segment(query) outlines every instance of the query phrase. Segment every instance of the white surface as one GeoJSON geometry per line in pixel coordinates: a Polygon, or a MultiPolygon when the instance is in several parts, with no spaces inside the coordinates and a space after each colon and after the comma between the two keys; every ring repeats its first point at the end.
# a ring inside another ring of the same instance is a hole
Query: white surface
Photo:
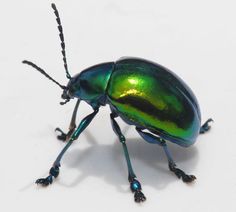
{"type": "MultiPolygon", "coordinates": [[[[113,0],[87,1],[55,1],[60,12],[65,33],[69,71],[74,74],[87,67],[104,61],[114,61],[122,56],[136,56],[155,61],[169,68],[182,77],[193,90],[199,101],[204,121],[211,116],[215,121],[210,132],[199,137],[197,143],[192,147],[186,149],[173,145],[169,146],[177,163],[184,171],[197,175],[197,181],[189,186],[184,184],[168,171],[167,164],[162,150],[141,140],[132,127],[128,127],[119,120],[127,138],[128,146],[135,171],[142,184],[147,200],[143,205],[135,204],[127,182],[127,171],[122,149],[111,129],[108,108],[103,108],[86,131],[65,155],[62,165],[60,177],[53,185],[45,189],[36,186],[33,181],[40,177],[46,176],[51,164],[64,145],[57,140],[53,131],[56,126],[67,129],[75,101],[63,106],[59,105],[61,92],[60,88],[26,65],[21,64],[21,60],[26,59],[34,61],[62,84],[67,84],[62,64],[58,34],[54,15],[50,6],[51,1],[1,1],[0,14],[1,33],[0,38],[0,68],[1,108],[0,112],[1,138],[0,159],[1,163],[0,186],[1,211],[132,211],[205,211],[236,211],[235,201],[236,193],[236,131],[235,126],[236,92],[236,67],[235,60],[236,54],[235,1],[207,1],[203,0],[193,1],[182,0],[176,1],[113,0]]],[[[79,118],[83,117],[92,110],[84,102],[79,109],[79,118]]]]}

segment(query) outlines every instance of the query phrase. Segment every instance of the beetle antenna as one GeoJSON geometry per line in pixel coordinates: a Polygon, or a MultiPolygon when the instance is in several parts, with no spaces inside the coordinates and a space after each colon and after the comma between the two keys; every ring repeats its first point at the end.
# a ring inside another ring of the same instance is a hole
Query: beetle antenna
{"type": "Polygon", "coordinates": [[[64,90],[65,88],[66,90],[66,86],[64,86],[59,83],[46,73],[43,69],[39,67],[35,64],[29,61],[25,60],[21,62],[23,63],[31,66],[37,70],[45,76],[50,80],[54,82],[55,83],[64,90]]]}
{"type": "Polygon", "coordinates": [[[72,78],[70,74],[69,73],[68,69],[66,56],[65,45],[64,39],[63,28],[61,24],[61,22],[58,10],[57,9],[55,4],[53,2],[51,5],[52,9],[53,7],[54,13],[56,16],[56,20],[58,25],[59,35],[61,43],[61,48],[62,48],[61,52],[63,57],[64,67],[66,72],[66,76],[69,80],[70,79],[72,78]]]}

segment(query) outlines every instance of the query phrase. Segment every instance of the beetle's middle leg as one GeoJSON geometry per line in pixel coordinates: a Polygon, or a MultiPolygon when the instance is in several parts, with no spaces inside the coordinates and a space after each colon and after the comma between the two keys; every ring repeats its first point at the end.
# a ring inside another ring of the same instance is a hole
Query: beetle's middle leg
{"type": "Polygon", "coordinates": [[[163,147],[165,153],[167,157],[170,171],[174,172],[175,174],[178,178],[182,178],[183,182],[191,182],[195,180],[197,178],[193,175],[188,175],[183,171],[181,169],[177,168],[177,166],[172,158],[172,157],[169,151],[165,140],[159,137],[147,132],[143,132],[141,128],[136,127],[136,129],[143,139],[150,143],[154,144],[158,144],[163,147]]]}
{"type": "Polygon", "coordinates": [[[56,128],[55,131],[57,131],[61,133],[61,134],[57,136],[58,139],[64,141],[68,140],[71,136],[75,130],[76,128],[76,122],[75,124],[77,112],[79,106],[80,100],[78,99],[76,103],[75,108],[74,108],[71,120],[69,127],[69,131],[66,133],[63,132],[60,128],[56,128]]]}
{"type": "Polygon", "coordinates": [[[140,191],[142,190],[140,182],[138,181],[134,172],[132,166],[129,155],[125,140],[126,140],[124,136],[121,131],[119,126],[115,119],[118,116],[114,113],[112,113],[110,114],[111,122],[113,130],[118,137],[120,142],[121,142],[125,156],[127,164],[128,170],[128,179],[130,183],[130,188],[133,193],[134,191],[134,196],[135,202],[141,202],[146,200],[146,198],[142,192],[140,191]]]}

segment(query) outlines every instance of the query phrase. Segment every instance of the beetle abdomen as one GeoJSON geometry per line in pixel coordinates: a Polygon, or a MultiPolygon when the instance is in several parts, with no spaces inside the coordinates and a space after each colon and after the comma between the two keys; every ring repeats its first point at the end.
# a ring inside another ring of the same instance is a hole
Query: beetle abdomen
{"type": "Polygon", "coordinates": [[[130,124],[145,128],[171,141],[183,146],[188,146],[193,143],[199,133],[200,125],[200,113],[197,101],[193,93],[185,84],[182,80],[160,65],[145,60],[134,58],[120,59],[116,64],[110,79],[107,92],[110,103],[113,108],[118,114],[123,119],[130,124]]]}

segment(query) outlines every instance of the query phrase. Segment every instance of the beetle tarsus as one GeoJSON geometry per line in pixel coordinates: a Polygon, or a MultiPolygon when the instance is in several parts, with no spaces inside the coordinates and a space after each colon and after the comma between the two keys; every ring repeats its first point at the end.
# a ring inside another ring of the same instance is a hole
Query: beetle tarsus
{"type": "Polygon", "coordinates": [[[145,201],[146,199],[145,195],[140,191],[136,191],[134,195],[134,199],[136,203],[137,201],[137,203],[145,201]]]}
{"type": "Polygon", "coordinates": [[[59,174],[59,165],[56,165],[52,167],[49,172],[49,176],[45,178],[41,178],[37,179],[35,183],[38,184],[42,185],[43,186],[49,186],[47,185],[52,184],[53,180],[53,178],[57,178],[59,174]]]}
{"type": "Polygon", "coordinates": [[[200,134],[204,134],[206,132],[210,130],[211,126],[210,127],[209,123],[214,121],[212,120],[214,119],[210,118],[201,126],[200,130],[200,134]]]}
{"type": "Polygon", "coordinates": [[[172,163],[169,163],[169,167],[170,171],[174,172],[175,174],[179,179],[182,178],[182,181],[188,183],[189,183],[195,180],[197,178],[193,175],[187,175],[185,172],[178,168],[176,168],[176,165],[172,163]]]}
{"type": "Polygon", "coordinates": [[[131,191],[134,193],[134,198],[135,202],[139,202],[137,203],[145,201],[146,199],[145,195],[141,192],[142,189],[141,184],[136,178],[129,176],[130,186],[131,191]]]}
{"type": "Polygon", "coordinates": [[[74,128],[70,130],[66,133],[63,132],[60,128],[56,128],[55,131],[57,131],[61,133],[61,134],[57,136],[58,140],[60,140],[64,142],[69,139],[72,134],[73,133],[75,128],[74,128]]]}
{"type": "Polygon", "coordinates": [[[67,137],[67,134],[63,132],[60,128],[56,128],[55,131],[57,131],[61,133],[61,134],[57,136],[57,139],[62,141],[66,141],[67,137]]]}
{"type": "Polygon", "coordinates": [[[42,185],[43,186],[49,186],[47,185],[52,184],[53,180],[53,176],[51,175],[49,175],[49,176],[45,178],[41,178],[37,179],[35,183],[38,184],[42,185]]]}
{"type": "Polygon", "coordinates": [[[193,175],[188,175],[184,174],[183,176],[182,174],[182,178],[183,182],[189,183],[195,180],[197,178],[193,175]]]}

